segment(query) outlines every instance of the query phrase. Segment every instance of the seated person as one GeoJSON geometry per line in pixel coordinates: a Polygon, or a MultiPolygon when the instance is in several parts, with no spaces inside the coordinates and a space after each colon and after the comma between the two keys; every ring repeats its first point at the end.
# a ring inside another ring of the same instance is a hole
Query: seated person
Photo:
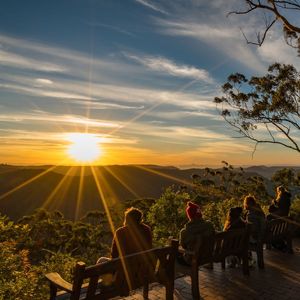
{"type": "Polygon", "coordinates": [[[278,186],[276,190],[276,199],[273,200],[271,205],[269,207],[269,213],[270,213],[267,217],[268,220],[271,220],[277,217],[284,217],[289,215],[290,205],[291,207],[291,193],[284,188],[284,186],[278,186]]]}
{"type": "MultiPolygon", "coordinates": [[[[116,230],[113,240],[111,250],[111,258],[116,258],[120,256],[124,256],[135,253],[147,250],[152,248],[152,235],[151,230],[149,226],[143,223],[143,213],[138,209],[133,207],[126,210],[125,213],[124,225],[116,230]]],[[[96,262],[99,263],[104,262],[110,259],[108,258],[102,257],[96,262]]]]}
{"type": "MultiPolygon", "coordinates": [[[[224,227],[223,231],[229,231],[231,230],[244,228],[247,226],[246,225],[245,221],[241,218],[242,212],[243,211],[242,207],[232,207],[234,208],[230,208],[229,212],[228,212],[226,221],[224,227]]],[[[229,267],[234,268],[239,265],[240,265],[241,261],[239,257],[237,256],[232,255],[227,257],[226,256],[226,261],[229,267]]]]}
{"type": "Polygon", "coordinates": [[[246,211],[246,223],[251,224],[251,228],[250,243],[255,243],[262,240],[264,236],[266,227],[265,216],[265,215],[262,209],[254,197],[254,196],[249,195],[244,198],[244,208],[246,211]]]}
{"type": "MultiPolygon", "coordinates": [[[[124,225],[116,230],[114,236],[112,243],[111,250],[111,258],[105,257],[100,257],[97,261],[97,263],[104,263],[112,259],[124,256],[143,251],[148,250],[152,248],[152,234],[151,230],[149,226],[143,223],[143,214],[138,208],[131,207],[125,211],[124,225]]],[[[104,286],[108,286],[115,280],[113,274],[105,274],[101,276],[102,283],[100,283],[104,286]]]]}
{"type": "Polygon", "coordinates": [[[241,218],[242,212],[243,211],[242,207],[232,207],[234,208],[230,208],[229,212],[228,212],[226,221],[224,227],[223,231],[228,231],[234,229],[245,228],[246,224],[244,220],[241,218]]]}
{"type": "MultiPolygon", "coordinates": [[[[198,236],[204,237],[208,237],[214,234],[214,229],[212,224],[208,222],[203,219],[200,207],[196,204],[192,202],[187,202],[186,213],[189,220],[184,227],[180,232],[179,242],[181,246],[185,249],[189,250],[193,250],[198,236]]],[[[183,257],[179,257],[178,262],[182,264],[191,264],[191,257],[188,255],[184,255],[183,257]]]]}

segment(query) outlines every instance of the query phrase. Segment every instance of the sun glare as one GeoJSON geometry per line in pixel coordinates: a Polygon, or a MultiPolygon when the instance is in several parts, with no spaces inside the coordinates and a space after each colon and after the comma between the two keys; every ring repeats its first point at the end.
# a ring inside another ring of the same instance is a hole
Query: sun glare
{"type": "Polygon", "coordinates": [[[93,134],[83,133],[72,133],[67,135],[67,140],[71,142],[67,150],[68,155],[74,160],[78,162],[85,163],[89,163],[93,162],[99,158],[101,156],[102,152],[100,145],[100,138],[93,134]]]}

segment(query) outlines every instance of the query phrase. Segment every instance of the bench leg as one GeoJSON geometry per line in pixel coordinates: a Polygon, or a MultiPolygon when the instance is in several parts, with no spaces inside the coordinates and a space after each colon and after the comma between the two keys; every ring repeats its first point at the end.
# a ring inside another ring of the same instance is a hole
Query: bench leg
{"type": "Polygon", "coordinates": [[[57,289],[57,288],[54,284],[50,283],[50,300],[54,300],[56,299],[57,289]]]}
{"type": "Polygon", "coordinates": [[[224,271],[225,268],[225,258],[224,258],[221,263],[221,266],[224,271]]]}
{"type": "Polygon", "coordinates": [[[287,252],[291,254],[295,253],[293,251],[292,241],[292,238],[288,236],[286,240],[287,244],[287,252]]]}
{"type": "Polygon", "coordinates": [[[257,252],[256,250],[257,258],[258,266],[260,269],[264,269],[264,262],[263,251],[263,247],[258,247],[257,252]]]}
{"type": "Polygon", "coordinates": [[[149,291],[149,284],[145,284],[143,288],[143,298],[146,299],[144,300],[149,299],[149,295],[148,297],[149,291]]]}
{"type": "Polygon", "coordinates": [[[173,300],[174,298],[173,299],[174,289],[174,281],[169,281],[168,283],[167,281],[166,288],[166,300],[173,300]]]}
{"type": "Polygon", "coordinates": [[[242,266],[243,274],[245,275],[249,275],[249,268],[248,253],[248,249],[242,256],[242,266]]]}
{"type": "Polygon", "coordinates": [[[193,264],[192,267],[191,280],[192,290],[192,294],[193,300],[198,300],[200,299],[199,282],[199,273],[198,266],[197,264],[193,264]]]}

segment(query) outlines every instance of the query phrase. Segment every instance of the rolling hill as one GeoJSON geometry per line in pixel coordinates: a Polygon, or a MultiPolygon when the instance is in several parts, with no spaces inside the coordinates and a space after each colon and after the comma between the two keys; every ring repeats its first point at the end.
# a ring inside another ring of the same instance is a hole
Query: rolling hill
{"type": "MultiPolygon", "coordinates": [[[[183,170],[175,167],[164,167],[151,165],[135,166],[137,165],[108,166],[94,167],[99,182],[95,181],[91,167],[85,167],[83,172],[82,167],[70,167],[62,166],[58,167],[44,166],[23,167],[17,166],[0,165],[0,213],[9,216],[11,219],[16,220],[25,215],[32,213],[35,209],[43,207],[49,210],[59,210],[68,218],[73,219],[83,216],[86,212],[97,209],[103,210],[103,206],[102,199],[105,199],[108,206],[116,206],[125,200],[143,198],[158,198],[166,187],[173,185],[177,186],[191,183],[191,175],[196,173],[201,174],[205,170],[196,168],[183,170]]],[[[270,177],[271,172],[274,172],[274,168],[265,169],[269,167],[251,167],[245,170],[248,176],[262,174],[266,177],[270,177]]]]}

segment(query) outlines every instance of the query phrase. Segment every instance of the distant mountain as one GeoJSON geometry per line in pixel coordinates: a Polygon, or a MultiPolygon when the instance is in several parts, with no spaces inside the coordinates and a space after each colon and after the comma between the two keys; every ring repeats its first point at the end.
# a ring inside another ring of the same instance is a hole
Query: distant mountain
{"type": "Polygon", "coordinates": [[[297,172],[299,172],[300,170],[300,166],[252,166],[245,168],[246,173],[247,172],[252,172],[257,173],[262,176],[266,178],[271,179],[272,175],[277,171],[284,168],[289,168],[293,169],[297,172]]]}
{"type": "MultiPolygon", "coordinates": [[[[88,211],[98,209],[103,210],[102,197],[110,207],[117,205],[125,200],[143,198],[158,198],[162,193],[165,188],[171,185],[190,185],[192,174],[203,174],[204,169],[193,168],[184,170],[170,166],[165,167],[152,165],[120,165],[94,167],[98,180],[98,188],[94,178],[93,173],[90,167],[71,167],[63,166],[57,167],[45,166],[21,167],[5,165],[0,165],[0,213],[7,215],[12,219],[16,220],[25,215],[32,213],[35,209],[43,207],[49,210],[59,210],[68,218],[72,219],[83,216],[88,211]]],[[[280,168],[259,166],[246,168],[245,170],[249,176],[258,174],[270,179],[271,173],[280,168]]],[[[273,190],[272,185],[268,189],[273,190]]]]}

